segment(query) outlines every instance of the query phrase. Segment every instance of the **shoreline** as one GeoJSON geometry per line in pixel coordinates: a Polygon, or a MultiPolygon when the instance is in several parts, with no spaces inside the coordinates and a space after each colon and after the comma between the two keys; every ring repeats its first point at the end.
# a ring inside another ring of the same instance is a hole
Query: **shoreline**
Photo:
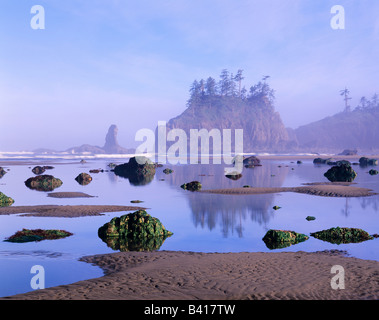
{"type": "Polygon", "coordinates": [[[379,280],[379,262],[343,256],[340,252],[329,251],[315,252],[267,252],[212,253],[170,251],[156,251],[152,252],[121,252],[83,257],[79,260],[102,268],[105,276],[78,282],[0,298],[0,300],[212,300],[217,299],[230,300],[379,300],[379,288],[376,284],[379,280]],[[336,290],[331,287],[332,274],[330,269],[336,265],[342,266],[345,271],[345,290],[336,290]]]}

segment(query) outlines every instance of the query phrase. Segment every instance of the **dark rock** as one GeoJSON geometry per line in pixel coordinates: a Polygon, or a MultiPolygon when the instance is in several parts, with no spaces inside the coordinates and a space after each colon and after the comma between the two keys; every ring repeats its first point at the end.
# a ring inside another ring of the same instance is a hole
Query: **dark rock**
{"type": "Polygon", "coordinates": [[[260,159],[259,159],[255,156],[251,156],[244,159],[243,162],[244,167],[248,168],[252,168],[257,166],[261,166],[261,164],[260,159]]]}
{"type": "Polygon", "coordinates": [[[170,169],[167,168],[162,171],[166,174],[170,174],[174,171],[171,169],[170,169]]]}
{"type": "Polygon", "coordinates": [[[315,158],[313,161],[314,164],[327,164],[327,163],[332,161],[332,159],[330,158],[325,159],[319,158],[315,158]]]}
{"type": "Polygon", "coordinates": [[[11,206],[14,202],[14,200],[10,197],[7,196],[1,192],[0,193],[0,207],[6,207],[11,206]]]}
{"type": "Polygon", "coordinates": [[[274,210],[278,210],[282,207],[277,206],[274,206],[273,208],[274,210]]]}
{"type": "Polygon", "coordinates": [[[116,217],[98,229],[98,236],[110,247],[114,250],[127,251],[153,251],[159,249],[167,237],[170,237],[173,233],[165,229],[160,220],[151,216],[144,210],[139,210],[137,211],[120,217],[116,217]]]}
{"type": "Polygon", "coordinates": [[[336,244],[349,243],[357,243],[373,239],[367,232],[361,229],[355,228],[347,228],[335,227],[337,228],[332,228],[325,230],[319,231],[311,234],[311,236],[321,240],[336,244]]]}
{"type": "Polygon", "coordinates": [[[361,166],[378,165],[378,160],[376,159],[370,159],[366,157],[362,157],[359,159],[359,163],[361,166]]]}
{"type": "Polygon", "coordinates": [[[0,178],[2,178],[7,172],[1,167],[0,168],[0,178]]]}
{"type": "Polygon", "coordinates": [[[89,174],[85,173],[80,173],[75,179],[79,184],[83,185],[87,185],[92,181],[92,177],[89,174]]]}
{"type": "Polygon", "coordinates": [[[339,166],[334,166],[327,171],[324,175],[329,181],[334,182],[351,182],[355,179],[357,175],[350,165],[343,164],[339,166]]]}
{"type": "Polygon", "coordinates": [[[155,169],[155,164],[151,162],[148,158],[144,157],[133,157],[128,161],[130,162],[118,165],[114,168],[114,173],[119,176],[129,179],[130,183],[134,185],[142,185],[150,183],[153,179],[155,175],[156,170],[155,169]]]}
{"type": "Polygon", "coordinates": [[[308,216],[307,215],[306,220],[311,221],[317,219],[313,216],[308,216]]]}
{"type": "Polygon", "coordinates": [[[228,179],[235,180],[239,180],[242,176],[243,175],[237,172],[230,172],[232,173],[227,173],[229,174],[225,175],[228,179]]]}
{"type": "Polygon", "coordinates": [[[369,172],[370,175],[375,175],[379,174],[378,170],[371,169],[369,172]]]}
{"type": "Polygon", "coordinates": [[[302,161],[298,160],[297,163],[298,164],[302,164],[302,161]]]}
{"type": "Polygon", "coordinates": [[[181,184],[181,188],[185,189],[186,190],[193,191],[197,191],[201,190],[202,186],[200,182],[198,181],[191,181],[193,182],[186,183],[182,185],[181,184]]]}
{"type": "Polygon", "coordinates": [[[25,184],[28,188],[39,191],[52,191],[56,188],[60,187],[62,185],[62,181],[61,180],[50,175],[41,175],[34,177],[30,178],[25,181],[25,184]]]}
{"type": "Polygon", "coordinates": [[[45,168],[40,166],[37,166],[33,168],[32,171],[34,174],[39,175],[45,172],[46,170],[45,168]]]}
{"type": "Polygon", "coordinates": [[[274,230],[270,229],[265,235],[262,240],[264,241],[266,245],[269,249],[273,249],[284,248],[304,241],[308,239],[309,237],[303,234],[297,233],[293,231],[283,230],[274,230]]]}
{"type": "Polygon", "coordinates": [[[46,240],[51,240],[64,238],[72,235],[73,234],[64,230],[52,230],[32,229],[34,230],[28,229],[23,229],[22,231],[18,231],[13,235],[4,241],[11,242],[21,243],[28,242],[46,240]]]}

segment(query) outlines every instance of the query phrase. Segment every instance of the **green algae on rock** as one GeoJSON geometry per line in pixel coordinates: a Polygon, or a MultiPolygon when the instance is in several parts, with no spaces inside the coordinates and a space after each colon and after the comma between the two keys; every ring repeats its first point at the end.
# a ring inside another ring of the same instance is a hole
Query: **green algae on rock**
{"type": "Polygon", "coordinates": [[[357,228],[336,227],[312,233],[310,235],[318,239],[329,242],[335,244],[359,243],[364,241],[374,239],[367,232],[361,229],[357,228]]]}
{"type": "Polygon", "coordinates": [[[85,173],[80,173],[75,179],[79,184],[83,185],[87,185],[92,181],[92,177],[89,174],[85,173]]]}
{"type": "Polygon", "coordinates": [[[10,206],[14,203],[14,199],[11,199],[13,198],[7,196],[1,192],[0,193],[0,207],[6,207],[10,206]]]}
{"type": "Polygon", "coordinates": [[[0,178],[2,178],[7,172],[1,167],[0,168],[0,178]]]}
{"type": "Polygon", "coordinates": [[[202,186],[200,182],[198,181],[191,181],[193,182],[186,183],[182,185],[181,184],[181,188],[183,188],[185,190],[193,191],[197,191],[201,190],[202,186]]]}
{"type": "Polygon", "coordinates": [[[313,216],[308,216],[307,215],[306,220],[311,221],[317,219],[313,216]]]}
{"type": "Polygon", "coordinates": [[[357,174],[351,166],[347,164],[342,164],[340,165],[334,166],[327,171],[324,175],[329,181],[334,182],[351,182],[356,178],[357,174]]]}
{"type": "Polygon", "coordinates": [[[60,187],[63,184],[61,180],[50,175],[41,175],[34,177],[30,178],[25,181],[25,184],[28,188],[39,191],[52,191],[56,188],[60,187]]]}
{"type": "Polygon", "coordinates": [[[293,231],[285,230],[276,230],[270,229],[265,235],[262,240],[264,241],[266,245],[269,249],[273,249],[284,248],[304,241],[308,239],[309,237],[303,234],[297,233],[293,231]]]}
{"type": "Polygon", "coordinates": [[[174,171],[172,169],[166,168],[163,170],[163,173],[168,174],[170,174],[174,171]]]}
{"type": "Polygon", "coordinates": [[[158,250],[161,246],[166,238],[174,234],[173,233],[165,229],[159,219],[151,216],[144,210],[139,210],[132,213],[111,219],[112,220],[98,229],[98,236],[110,247],[114,250],[127,251],[151,251],[158,250]]]}
{"type": "Polygon", "coordinates": [[[64,238],[72,235],[73,234],[69,232],[64,230],[58,230],[50,229],[52,230],[34,229],[22,229],[22,231],[18,231],[13,235],[5,240],[3,241],[20,243],[46,240],[52,240],[64,238]]]}

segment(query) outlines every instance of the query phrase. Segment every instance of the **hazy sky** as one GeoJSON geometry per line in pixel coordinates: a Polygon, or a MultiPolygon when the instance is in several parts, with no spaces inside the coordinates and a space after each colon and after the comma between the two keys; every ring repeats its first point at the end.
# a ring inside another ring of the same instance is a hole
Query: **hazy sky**
{"type": "Polygon", "coordinates": [[[41,147],[62,150],[86,143],[103,147],[108,126],[116,124],[119,130],[119,143],[125,147],[138,146],[134,141],[136,131],[143,128],[154,129],[159,120],[169,120],[185,110],[189,87],[194,80],[211,76],[218,79],[221,70],[227,68],[231,73],[243,68],[246,88],[259,81],[265,75],[270,75],[270,84],[276,91],[275,107],[286,126],[295,128],[343,110],[345,104],[338,92],[346,86],[350,91],[352,108],[357,105],[361,96],[370,97],[378,91],[379,23],[379,0],[354,1],[332,0],[86,0],[45,1],[28,0],[2,0],[0,14],[0,151],[32,150],[41,147]],[[34,15],[30,12],[33,5],[42,5],[45,11],[45,30],[33,30],[30,23],[34,15]],[[335,5],[342,5],[345,10],[345,30],[333,30],[330,22],[334,15],[330,9],[335,5]]]}

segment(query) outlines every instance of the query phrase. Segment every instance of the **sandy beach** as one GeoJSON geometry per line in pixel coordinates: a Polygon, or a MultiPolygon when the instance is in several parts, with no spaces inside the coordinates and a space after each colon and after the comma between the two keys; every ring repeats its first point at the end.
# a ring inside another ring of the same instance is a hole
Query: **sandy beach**
{"type": "Polygon", "coordinates": [[[135,206],[127,206],[105,205],[37,205],[33,206],[20,206],[0,207],[0,215],[19,214],[23,214],[19,216],[51,217],[58,217],[69,218],[89,216],[98,216],[104,214],[102,213],[110,212],[133,211],[146,208],[135,206]]]}
{"type": "Polygon", "coordinates": [[[343,256],[340,252],[316,252],[312,253],[300,252],[265,253],[205,253],[158,251],[156,252],[122,252],[104,255],[97,255],[83,258],[81,260],[101,267],[106,274],[102,277],[78,282],[72,284],[44,289],[1,299],[38,300],[210,300],[214,299],[231,300],[347,300],[379,299],[379,262],[343,256]],[[344,267],[344,289],[332,289],[331,282],[336,273],[331,273],[331,267],[337,265],[344,267]]]}

